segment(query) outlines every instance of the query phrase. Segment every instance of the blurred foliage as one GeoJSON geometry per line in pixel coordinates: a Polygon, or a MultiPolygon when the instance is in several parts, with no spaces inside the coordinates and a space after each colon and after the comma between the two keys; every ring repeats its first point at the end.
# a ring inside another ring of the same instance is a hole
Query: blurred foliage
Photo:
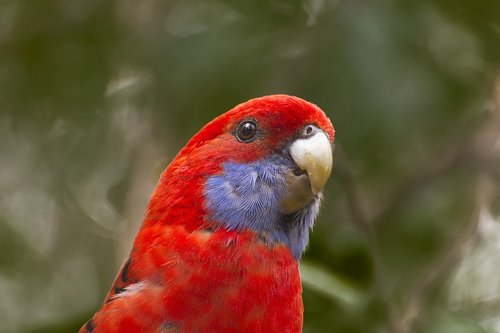
{"type": "Polygon", "coordinates": [[[328,186],[324,209],[313,233],[303,266],[305,314],[304,332],[500,332],[500,256],[498,144],[500,93],[492,94],[500,57],[500,2],[496,0],[403,1],[391,0],[287,0],[249,1],[209,0],[187,1],[7,0],[0,2],[0,246],[0,332],[75,332],[99,305],[128,249],[158,175],[183,145],[208,120],[249,98],[275,93],[295,94],[318,104],[332,119],[336,129],[335,171],[328,186]]]}

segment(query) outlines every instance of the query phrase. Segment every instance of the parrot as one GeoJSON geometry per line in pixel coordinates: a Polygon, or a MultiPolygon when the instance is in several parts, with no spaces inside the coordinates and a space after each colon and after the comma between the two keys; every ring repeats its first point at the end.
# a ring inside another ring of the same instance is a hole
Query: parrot
{"type": "Polygon", "coordinates": [[[331,173],[333,162],[332,154],[335,131],[330,120],[318,106],[298,97],[279,94],[255,98],[240,104],[211,121],[189,140],[163,172],[151,196],[140,228],[134,240],[129,256],[124,262],[100,308],[81,328],[79,333],[107,333],[263,332],[301,332],[303,325],[303,305],[299,261],[308,243],[310,231],[318,214],[323,197],[323,189],[331,173]]]}

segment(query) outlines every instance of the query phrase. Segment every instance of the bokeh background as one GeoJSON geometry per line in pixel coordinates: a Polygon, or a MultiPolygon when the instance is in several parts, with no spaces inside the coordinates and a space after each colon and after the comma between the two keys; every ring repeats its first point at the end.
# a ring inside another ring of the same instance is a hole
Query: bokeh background
{"type": "Polygon", "coordinates": [[[301,266],[304,283],[305,321],[304,332],[369,333],[373,332],[424,333],[500,332],[500,204],[498,196],[500,139],[500,82],[496,77],[500,61],[500,2],[496,0],[403,1],[395,0],[274,0],[258,1],[224,0],[173,1],[161,0],[50,0],[40,1],[0,0],[0,332],[75,332],[90,317],[102,300],[127,252],[159,174],[189,138],[213,117],[250,98],[275,93],[295,94],[321,106],[336,126],[335,170],[326,190],[326,200],[301,266]]]}

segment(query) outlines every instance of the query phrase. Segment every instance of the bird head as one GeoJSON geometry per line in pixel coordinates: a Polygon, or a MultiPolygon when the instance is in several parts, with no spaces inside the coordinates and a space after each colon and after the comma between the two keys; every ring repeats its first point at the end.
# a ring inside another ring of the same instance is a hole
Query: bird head
{"type": "Polygon", "coordinates": [[[190,229],[204,228],[208,225],[229,230],[250,230],[265,236],[270,243],[285,243],[296,258],[300,257],[308,241],[308,232],[318,212],[324,186],[332,169],[332,144],[334,137],[334,129],[329,119],[319,107],[302,99],[286,95],[272,95],[250,100],[237,106],[213,120],[200,130],[180,152],[163,174],[150,202],[147,217],[148,223],[164,223],[181,224],[190,229]]]}

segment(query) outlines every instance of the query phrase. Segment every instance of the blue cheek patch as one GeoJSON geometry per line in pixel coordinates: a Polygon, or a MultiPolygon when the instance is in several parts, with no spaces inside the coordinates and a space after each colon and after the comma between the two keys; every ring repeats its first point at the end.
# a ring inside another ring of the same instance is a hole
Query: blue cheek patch
{"type": "Polygon", "coordinates": [[[297,213],[285,215],[280,211],[280,200],[287,190],[286,182],[284,178],[284,173],[292,168],[291,161],[283,157],[275,155],[268,159],[248,164],[241,164],[229,162],[224,164],[222,174],[210,177],[206,181],[204,192],[205,196],[205,204],[212,220],[223,224],[228,230],[239,230],[250,229],[257,232],[265,232],[268,236],[268,241],[272,243],[283,243],[288,246],[295,258],[299,259],[307,244],[309,231],[319,210],[320,198],[316,199],[297,213]]]}

